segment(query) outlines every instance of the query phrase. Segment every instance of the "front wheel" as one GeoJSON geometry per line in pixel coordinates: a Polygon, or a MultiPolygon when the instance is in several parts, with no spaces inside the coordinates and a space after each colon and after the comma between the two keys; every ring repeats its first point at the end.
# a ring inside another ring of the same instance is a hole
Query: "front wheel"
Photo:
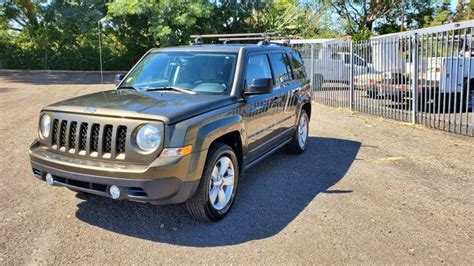
{"type": "Polygon", "coordinates": [[[291,142],[289,143],[288,148],[290,152],[296,154],[300,154],[304,152],[306,148],[307,144],[307,140],[309,132],[309,118],[305,110],[301,110],[301,112],[299,120],[293,137],[291,142]]]}
{"type": "Polygon", "coordinates": [[[196,194],[190,200],[186,202],[187,209],[192,216],[203,221],[217,221],[225,217],[229,211],[233,203],[236,193],[239,174],[239,165],[234,151],[230,146],[220,143],[212,145],[209,151],[202,177],[196,194]]]}

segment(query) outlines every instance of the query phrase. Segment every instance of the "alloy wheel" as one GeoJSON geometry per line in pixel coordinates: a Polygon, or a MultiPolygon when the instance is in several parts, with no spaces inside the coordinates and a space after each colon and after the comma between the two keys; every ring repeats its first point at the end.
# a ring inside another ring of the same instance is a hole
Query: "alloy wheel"
{"type": "Polygon", "coordinates": [[[226,155],[224,155],[217,161],[213,168],[211,175],[209,190],[209,200],[212,206],[217,210],[221,210],[225,208],[231,199],[234,188],[235,176],[235,169],[231,159],[226,155]]]}

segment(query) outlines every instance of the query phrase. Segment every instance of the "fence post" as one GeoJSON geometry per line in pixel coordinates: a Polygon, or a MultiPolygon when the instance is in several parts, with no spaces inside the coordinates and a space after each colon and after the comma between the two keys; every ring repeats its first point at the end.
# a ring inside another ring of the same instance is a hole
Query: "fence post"
{"type": "Polygon", "coordinates": [[[415,33],[413,44],[412,46],[413,64],[412,86],[411,91],[412,89],[412,113],[411,122],[414,124],[418,123],[417,122],[416,116],[418,111],[418,93],[419,71],[419,58],[418,35],[419,34],[415,33]]]}
{"type": "Polygon", "coordinates": [[[349,82],[350,88],[350,95],[349,99],[350,103],[350,109],[352,112],[354,105],[354,60],[353,47],[353,43],[354,42],[350,41],[350,84],[349,82]]]}
{"type": "Polygon", "coordinates": [[[310,49],[311,49],[310,70],[310,84],[312,92],[313,97],[314,99],[314,89],[315,91],[314,82],[314,46],[315,45],[311,44],[310,49]]]}

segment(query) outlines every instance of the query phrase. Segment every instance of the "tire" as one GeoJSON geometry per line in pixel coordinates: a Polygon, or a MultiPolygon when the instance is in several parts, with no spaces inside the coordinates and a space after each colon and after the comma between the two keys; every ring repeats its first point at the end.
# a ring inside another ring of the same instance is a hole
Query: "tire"
{"type": "Polygon", "coordinates": [[[239,167],[237,158],[233,149],[228,145],[220,143],[212,144],[209,150],[204,169],[199,186],[194,196],[189,200],[185,204],[188,211],[193,217],[206,222],[218,221],[226,216],[232,207],[236,192],[239,176],[239,167]],[[220,166],[224,163],[228,163],[227,171],[219,174],[220,166]],[[232,185],[226,184],[226,180],[230,181],[230,177],[233,172],[233,180],[232,185]],[[213,195],[214,200],[211,200],[211,191],[213,195]]]}
{"type": "Polygon", "coordinates": [[[301,112],[295,132],[291,141],[288,146],[288,151],[294,154],[300,154],[304,152],[307,146],[307,141],[309,133],[309,119],[307,114],[305,110],[301,110],[301,112]],[[302,124],[304,119],[305,126],[303,125],[302,124]],[[304,139],[303,143],[301,138],[305,138],[304,139]],[[300,135],[303,134],[305,135],[300,135]]]}

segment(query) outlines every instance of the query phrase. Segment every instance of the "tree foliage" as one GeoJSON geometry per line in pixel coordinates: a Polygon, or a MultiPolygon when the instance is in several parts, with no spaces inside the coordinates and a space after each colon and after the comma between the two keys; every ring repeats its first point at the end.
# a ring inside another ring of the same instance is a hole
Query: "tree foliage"
{"type": "Polygon", "coordinates": [[[365,39],[374,34],[382,34],[400,31],[401,12],[404,13],[404,29],[412,29],[474,18],[474,1],[465,4],[461,1],[455,8],[450,8],[449,1],[439,0],[244,0],[195,0],[191,1],[175,0],[11,0],[0,3],[0,67],[31,69],[60,69],[95,70],[99,69],[99,38],[100,36],[105,70],[127,69],[136,62],[145,51],[153,47],[160,47],[187,44],[191,42],[190,34],[263,32],[275,32],[281,35],[301,38],[336,37],[349,34],[355,39],[365,39]]]}
{"type": "Polygon", "coordinates": [[[341,0],[339,1],[329,1],[338,15],[344,19],[346,28],[348,33],[352,34],[365,31],[372,31],[374,24],[376,20],[384,17],[392,11],[399,8],[402,2],[395,0],[341,0]]]}

